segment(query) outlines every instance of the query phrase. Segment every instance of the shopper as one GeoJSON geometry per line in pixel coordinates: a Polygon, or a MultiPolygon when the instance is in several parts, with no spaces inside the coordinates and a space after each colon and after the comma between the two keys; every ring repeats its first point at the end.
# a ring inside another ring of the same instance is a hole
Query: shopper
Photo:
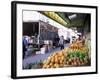
{"type": "Polygon", "coordinates": [[[57,47],[59,46],[59,36],[56,35],[54,38],[53,43],[54,46],[57,47]]]}
{"type": "Polygon", "coordinates": [[[56,35],[56,44],[58,48],[59,44],[59,40],[60,40],[58,35],[57,37],[56,35]]]}
{"type": "Polygon", "coordinates": [[[77,36],[79,36],[77,40],[76,39],[77,43],[84,45],[85,45],[85,36],[79,35],[77,36]]]}
{"type": "Polygon", "coordinates": [[[83,35],[82,44],[85,45],[85,41],[86,37],[84,36],[83,35]]]}
{"type": "Polygon", "coordinates": [[[27,49],[28,45],[28,40],[27,42],[25,35],[23,38],[23,58],[24,60],[27,49]]]}
{"type": "Polygon", "coordinates": [[[60,48],[61,50],[64,49],[64,38],[65,37],[61,36],[59,42],[60,48]]]}

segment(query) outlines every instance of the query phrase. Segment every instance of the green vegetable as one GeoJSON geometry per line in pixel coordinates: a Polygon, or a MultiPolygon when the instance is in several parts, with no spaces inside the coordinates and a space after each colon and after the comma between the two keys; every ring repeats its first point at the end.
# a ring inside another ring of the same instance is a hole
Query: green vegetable
{"type": "Polygon", "coordinates": [[[73,52],[69,52],[68,57],[67,55],[68,59],[71,58],[78,57],[82,60],[84,60],[85,56],[86,57],[85,53],[84,53],[80,51],[77,51],[73,52]]]}

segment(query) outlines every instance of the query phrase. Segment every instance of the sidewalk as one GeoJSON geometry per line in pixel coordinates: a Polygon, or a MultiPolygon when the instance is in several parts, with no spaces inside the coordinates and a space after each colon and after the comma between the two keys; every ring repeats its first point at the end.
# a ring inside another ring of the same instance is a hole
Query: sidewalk
{"type": "MultiPolygon", "coordinates": [[[[34,56],[28,57],[23,60],[23,67],[24,67],[28,64],[36,62],[39,63],[37,62],[44,61],[46,59],[52,54],[57,51],[60,51],[60,47],[59,47],[57,48],[56,48],[52,50],[47,53],[43,54],[38,54],[34,56]]],[[[65,44],[64,47],[64,48],[68,47],[69,44],[65,44]]]]}

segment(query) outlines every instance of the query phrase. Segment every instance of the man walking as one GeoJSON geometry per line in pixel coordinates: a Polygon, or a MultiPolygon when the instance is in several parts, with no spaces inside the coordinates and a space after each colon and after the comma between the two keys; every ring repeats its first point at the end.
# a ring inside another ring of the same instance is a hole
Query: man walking
{"type": "Polygon", "coordinates": [[[59,42],[60,48],[61,50],[64,49],[64,38],[65,37],[61,36],[59,42]]]}

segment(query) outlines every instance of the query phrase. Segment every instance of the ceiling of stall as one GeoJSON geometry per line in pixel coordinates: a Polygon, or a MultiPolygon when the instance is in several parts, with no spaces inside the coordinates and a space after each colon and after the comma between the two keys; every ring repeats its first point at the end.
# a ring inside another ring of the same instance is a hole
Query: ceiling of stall
{"type": "Polygon", "coordinates": [[[55,12],[52,12],[47,11],[43,12],[39,12],[46,16],[50,18],[64,26],[67,26],[68,23],[61,17],[55,12]]]}
{"type": "Polygon", "coordinates": [[[75,13],[68,13],[56,12],[62,19],[63,17],[63,21],[64,20],[68,23],[66,27],[83,27],[85,23],[90,17],[90,15],[89,14],[75,13]]]}
{"type": "Polygon", "coordinates": [[[59,12],[50,12],[44,11],[46,12],[39,12],[50,18],[61,24],[66,27],[83,27],[88,18],[90,18],[90,15],[88,14],[77,13],[73,13],[59,12]]]}

